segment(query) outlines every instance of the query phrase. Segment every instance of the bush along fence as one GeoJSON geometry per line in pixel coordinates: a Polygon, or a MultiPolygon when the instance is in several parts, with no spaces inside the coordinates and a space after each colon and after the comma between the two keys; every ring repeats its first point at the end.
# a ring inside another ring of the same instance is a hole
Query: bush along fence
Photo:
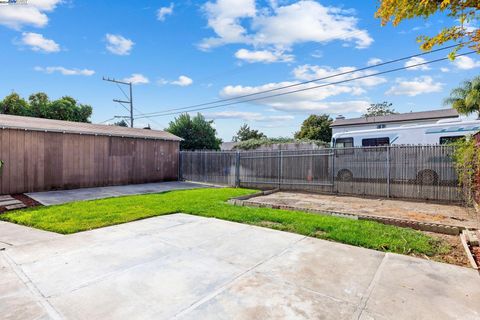
{"type": "Polygon", "coordinates": [[[480,134],[476,138],[463,140],[456,143],[454,155],[455,164],[460,186],[461,186],[465,201],[469,204],[474,204],[475,200],[479,201],[480,185],[480,134]]]}
{"type": "MultiPolygon", "coordinates": [[[[476,186],[475,190],[476,192],[475,199],[478,206],[479,204],[479,208],[477,209],[480,213],[480,166],[477,166],[476,171],[476,186]]],[[[476,151],[477,157],[479,157],[480,159],[479,153],[480,155],[480,132],[475,135],[476,143],[476,151]]]]}
{"type": "Polygon", "coordinates": [[[232,186],[265,189],[295,190],[333,194],[426,200],[445,202],[463,202],[463,197],[454,162],[455,146],[386,146],[384,147],[373,147],[287,151],[245,151],[241,152],[229,151],[220,152],[212,151],[181,151],[180,178],[186,180],[232,186]]]}

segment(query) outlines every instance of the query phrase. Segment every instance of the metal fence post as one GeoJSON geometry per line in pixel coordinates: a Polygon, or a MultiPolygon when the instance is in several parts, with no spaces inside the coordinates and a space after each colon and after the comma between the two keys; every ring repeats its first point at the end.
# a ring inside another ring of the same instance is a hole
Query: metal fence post
{"type": "Polygon", "coordinates": [[[283,152],[280,148],[279,154],[279,158],[278,175],[278,189],[281,189],[282,180],[283,170],[283,152]]]}
{"type": "Polygon", "coordinates": [[[390,182],[391,178],[390,169],[390,146],[387,146],[386,153],[386,161],[387,179],[387,198],[390,198],[390,182]]]}
{"type": "Polygon", "coordinates": [[[240,152],[238,151],[236,152],[235,169],[235,187],[240,187],[240,152]]]}
{"type": "Polygon", "coordinates": [[[182,153],[183,152],[179,151],[178,162],[178,181],[182,181],[183,179],[182,162],[182,153]]]}
{"type": "Polygon", "coordinates": [[[331,161],[331,171],[332,169],[331,175],[332,193],[334,193],[336,192],[335,185],[336,181],[335,176],[335,149],[333,148],[330,149],[331,161]]]}

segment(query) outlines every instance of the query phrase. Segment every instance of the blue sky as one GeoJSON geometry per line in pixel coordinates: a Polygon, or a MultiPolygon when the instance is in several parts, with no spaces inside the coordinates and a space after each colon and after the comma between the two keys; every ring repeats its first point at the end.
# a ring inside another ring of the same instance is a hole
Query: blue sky
{"type": "MultiPolygon", "coordinates": [[[[287,1],[221,0],[199,1],[132,1],[28,0],[28,5],[0,5],[0,37],[2,62],[0,97],[15,91],[25,97],[34,92],[43,91],[53,98],[69,95],[94,108],[93,122],[98,123],[118,115],[126,115],[125,110],[111,99],[123,97],[119,89],[112,84],[100,80],[105,76],[134,81],[135,106],[142,113],[156,112],[274,88],[362,67],[380,60],[385,61],[420,52],[416,37],[423,34],[432,35],[453,22],[448,18],[438,14],[427,21],[420,19],[408,21],[395,28],[391,26],[381,27],[379,20],[374,18],[376,1],[287,1]]],[[[418,68],[276,98],[203,111],[207,117],[214,120],[220,137],[228,142],[244,122],[270,136],[291,136],[310,113],[327,113],[334,117],[340,114],[350,117],[360,116],[370,103],[390,101],[399,112],[430,110],[443,107],[442,100],[462,81],[477,75],[480,69],[480,58],[475,54],[452,62],[446,61],[418,68]]],[[[153,128],[164,129],[175,115],[137,120],[138,127],[149,123],[153,128]]],[[[445,56],[447,52],[423,56],[427,60],[445,56]]],[[[382,71],[391,68],[387,66],[366,72],[382,71]]],[[[355,76],[369,74],[360,70],[355,76]]],[[[404,61],[391,67],[403,67],[404,61]]]]}

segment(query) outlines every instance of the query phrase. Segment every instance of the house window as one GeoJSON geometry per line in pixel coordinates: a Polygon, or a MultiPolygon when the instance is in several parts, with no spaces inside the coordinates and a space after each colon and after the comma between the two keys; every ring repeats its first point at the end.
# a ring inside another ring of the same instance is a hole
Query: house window
{"type": "Polygon", "coordinates": [[[385,146],[389,146],[390,144],[390,138],[386,137],[382,137],[380,138],[376,138],[362,139],[362,146],[365,147],[370,147],[385,146]]]}
{"type": "Polygon", "coordinates": [[[446,136],[444,137],[440,137],[440,139],[439,141],[441,145],[450,144],[460,140],[465,139],[465,136],[446,136]]]}
{"type": "Polygon", "coordinates": [[[378,126],[377,124],[377,129],[381,129],[386,128],[386,125],[384,124],[379,124],[378,126]]]}

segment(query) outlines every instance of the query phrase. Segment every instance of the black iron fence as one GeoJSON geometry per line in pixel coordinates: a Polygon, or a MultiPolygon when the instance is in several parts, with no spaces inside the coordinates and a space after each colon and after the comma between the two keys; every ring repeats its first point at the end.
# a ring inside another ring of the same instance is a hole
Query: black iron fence
{"type": "Polygon", "coordinates": [[[441,201],[448,202],[463,202],[462,191],[458,184],[453,158],[454,146],[390,146],[388,147],[373,147],[287,151],[249,151],[239,152],[185,151],[181,152],[180,178],[187,180],[233,186],[255,188],[274,188],[346,195],[354,195],[441,201]]]}

